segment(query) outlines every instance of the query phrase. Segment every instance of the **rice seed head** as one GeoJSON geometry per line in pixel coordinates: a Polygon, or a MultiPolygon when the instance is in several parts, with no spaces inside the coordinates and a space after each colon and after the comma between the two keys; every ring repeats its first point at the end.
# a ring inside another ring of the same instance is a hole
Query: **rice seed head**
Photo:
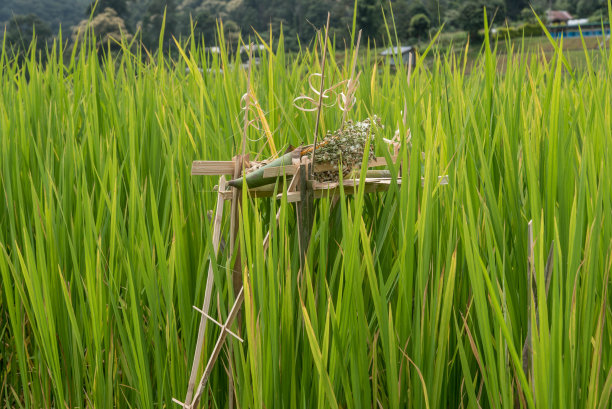
{"type": "MultiPolygon", "coordinates": [[[[315,158],[315,164],[329,164],[333,165],[342,164],[343,173],[349,173],[354,170],[356,166],[360,164],[362,160],[366,143],[368,137],[374,136],[376,131],[381,125],[380,119],[375,115],[373,119],[374,125],[373,127],[369,118],[355,123],[349,119],[344,127],[339,129],[332,133],[328,132],[326,136],[317,146],[317,155],[315,158]]],[[[331,182],[338,181],[338,172],[329,172],[319,172],[315,174],[315,179],[320,182],[331,182]]],[[[372,143],[369,148],[368,156],[371,160],[375,157],[373,144],[372,143]]]]}

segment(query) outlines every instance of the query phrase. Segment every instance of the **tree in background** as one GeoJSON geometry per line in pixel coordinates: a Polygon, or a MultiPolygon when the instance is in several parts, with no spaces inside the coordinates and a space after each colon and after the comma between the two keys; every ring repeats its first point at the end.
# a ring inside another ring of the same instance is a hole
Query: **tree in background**
{"type": "Polygon", "coordinates": [[[546,5],[547,9],[550,8],[554,10],[563,10],[567,11],[572,14],[576,14],[576,3],[578,3],[574,0],[557,0],[552,3],[552,5],[548,3],[546,5]],[[548,7],[551,6],[553,7],[548,7]]]}
{"type": "Polygon", "coordinates": [[[96,39],[96,44],[100,54],[108,49],[115,50],[119,49],[121,40],[131,41],[133,37],[128,31],[126,27],[125,22],[117,13],[113,8],[106,8],[99,13],[91,20],[88,18],[81,21],[78,25],[73,28],[71,37],[73,45],[78,45],[91,30],[96,39]]]}
{"type": "Polygon", "coordinates": [[[410,22],[412,15],[410,15],[409,0],[397,0],[391,3],[391,10],[393,14],[394,23],[397,36],[400,41],[405,41],[411,37],[409,21],[410,22]]]}
{"type": "Polygon", "coordinates": [[[42,21],[48,25],[54,34],[59,30],[61,24],[65,31],[69,31],[70,27],[76,24],[83,18],[83,14],[87,6],[92,0],[0,0],[0,29],[3,25],[2,22],[7,22],[17,15],[27,15],[31,13],[36,13],[42,21]]]}
{"type": "Polygon", "coordinates": [[[522,10],[520,14],[520,20],[528,23],[537,24],[538,22],[536,15],[542,22],[546,22],[546,12],[545,8],[539,5],[532,5],[532,7],[527,7],[522,10]]]}
{"type": "Polygon", "coordinates": [[[508,19],[513,20],[519,20],[521,17],[522,10],[529,7],[529,0],[505,0],[505,7],[508,19]]]}
{"type": "Polygon", "coordinates": [[[484,27],[484,17],[483,12],[486,7],[487,15],[489,27],[495,22],[503,21],[505,17],[505,12],[504,5],[498,0],[469,0],[461,3],[458,8],[454,23],[456,26],[468,32],[468,34],[471,40],[479,40],[478,32],[484,27]]]}
{"type": "Polygon", "coordinates": [[[103,13],[105,9],[110,8],[114,10],[119,17],[125,21],[129,16],[128,6],[126,0],[94,0],[89,6],[86,11],[86,17],[89,17],[94,10],[94,16],[103,13]]]}
{"type": "Polygon", "coordinates": [[[330,21],[330,38],[335,38],[339,46],[343,46],[344,42],[349,38],[352,22],[353,2],[349,5],[347,0],[296,0],[288,7],[280,6],[284,13],[276,13],[272,19],[274,34],[278,39],[278,22],[282,21],[283,25],[283,34],[285,38],[285,46],[290,49],[298,49],[299,45],[298,41],[304,44],[308,43],[314,39],[316,35],[317,29],[324,28],[327,20],[327,13],[331,12],[330,21]],[[274,25],[275,19],[277,24],[274,25]]]}
{"type": "Polygon", "coordinates": [[[578,0],[576,7],[576,12],[578,16],[582,18],[586,18],[591,16],[597,12],[601,10],[606,11],[607,7],[606,0],[578,0]]]}
{"type": "Polygon", "coordinates": [[[126,3],[128,12],[124,19],[127,27],[135,33],[141,29],[143,20],[149,5],[149,0],[127,0],[126,3]]]}
{"type": "Polygon", "coordinates": [[[159,43],[162,27],[164,28],[164,35],[161,43],[166,47],[170,46],[173,34],[176,28],[176,5],[174,0],[151,0],[142,21],[142,40],[145,46],[152,50],[157,49],[159,43]],[[165,26],[164,23],[164,13],[165,15],[165,26]]]}
{"type": "Polygon", "coordinates": [[[229,23],[231,28],[233,22],[229,14],[234,8],[238,4],[239,0],[226,1],[220,0],[185,0],[176,7],[175,18],[177,29],[174,35],[177,39],[179,35],[187,36],[191,35],[191,26],[193,23],[193,30],[194,40],[199,43],[204,39],[205,44],[209,46],[217,44],[217,22],[229,23]]]}
{"type": "Polygon", "coordinates": [[[452,0],[416,0],[415,3],[419,3],[423,4],[428,13],[423,13],[430,19],[432,27],[439,27],[445,22],[444,17],[445,14],[448,9],[453,7],[452,0]]]}
{"type": "Polygon", "coordinates": [[[231,15],[233,20],[238,22],[239,26],[243,29],[250,30],[251,28],[261,33],[266,30],[269,23],[269,17],[266,13],[267,0],[260,1],[256,0],[243,0],[239,8],[238,6],[231,15]]]}
{"type": "MultiPolygon", "coordinates": [[[[108,8],[113,9],[123,21],[127,30],[133,33],[140,29],[143,43],[152,51],[157,50],[164,11],[167,10],[164,39],[165,48],[172,43],[172,36],[177,38],[191,34],[191,20],[195,23],[195,35],[198,41],[204,36],[208,45],[216,44],[216,21],[222,20],[226,34],[233,39],[240,32],[243,38],[253,37],[253,29],[266,39],[271,35],[278,40],[282,26],[286,49],[296,50],[303,44],[311,42],[315,37],[317,30],[325,26],[327,12],[331,11],[330,36],[339,48],[350,42],[355,0],[98,0],[94,13],[94,18],[108,8]]],[[[387,40],[383,10],[392,31],[391,9],[393,13],[398,40],[403,41],[422,36],[427,31],[445,24],[445,31],[451,29],[466,30],[474,40],[483,26],[482,10],[486,5],[489,21],[495,15],[495,23],[499,23],[506,17],[510,20],[535,21],[531,7],[542,17],[547,9],[566,10],[580,18],[602,16],[607,20],[607,0],[358,0],[356,12],[357,29],[363,29],[363,40],[370,38],[380,45],[387,40]]],[[[66,30],[91,14],[96,0],[0,0],[0,22],[7,21],[15,14],[26,14],[31,10],[44,10],[45,14],[40,17],[54,31],[58,30],[60,21],[66,30]]]]}
{"type": "Polygon", "coordinates": [[[240,28],[236,22],[232,20],[227,20],[229,21],[223,23],[223,34],[230,52],[237,49],[241,36],[241,32],[240,28]]]}
{"type": "Polygon", "coordinates": [[[431,25],[430,19],[424,14],[420,13],[413,16],[410,22],[410,26],[411,36],[420,40],[426,38],[428,34],[428,31],[431,25]]]}
{"type": "Polygon", "coordinates": [[[214,44],[216,40],[217,24],[217,19],[214,14],[213,14],[207,10],[201,10],[192,18],[193,28],[194,41],[199,42],[204,40],[204,43],[208,45],[214,44]]]}
{"type": "Polygon", "coordinates": [[[426,7],[424,3],[420,0],[415,0],[409,3],[408,12],[411,18],[418,14],[422,14],[426,16],[431,22],[432,16],[437,15],[437,12],[430,7],[426,7]]]}
{"type": "Polygon", "coordinates": [[[35,49],[41,61],[46,61],[46,48],[52,36],[51,30],[48,24],[44,22],[41,18],[34,14],[16,15],[12,17],[6,25],[5,42],[13,51],[21,64],[26,57],[27,53],[32,45],[35,49]]]}
{"type": "Polygon", "coordinates": [[[384,31],[384,22],[381,7],[381,0],[360,0],[357,4],[357,16],[356,18],[357,28],[362,30],[362,35],[364,39],[368,39],[376,41],[380,40],[384,31]]]}

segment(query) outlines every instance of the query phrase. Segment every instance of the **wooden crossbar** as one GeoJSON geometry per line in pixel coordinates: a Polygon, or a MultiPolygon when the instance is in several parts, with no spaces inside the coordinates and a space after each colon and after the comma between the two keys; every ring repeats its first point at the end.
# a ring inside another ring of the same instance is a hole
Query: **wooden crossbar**
{"type": "Polygon", "coordinates": [[[191,171],[191,175],[219,175],[217,176],[226,175],[231,175],[234,173],[234,169],[235,165],[234,161],[193,161],[191,171]]]}
{"type": "MultiPolygon", "coordinates": [[[[191,176],[197,176],[232,175],[235,169],[235,165],[234,161],[192,161],[191,176]]],[[[275,177],[280,177],[284,175],[296,175],[299,166],[293,165],[272,167],[264,169],[264,178],[275,177]]],[[[314,167],[314,173],[337,170],[339,166],[330,164],[319,164],[314,167]]],[[[382,157],[378,157],[368,162],[368,168],[373,167],[384,166],[388,164],[386,158],[382,157]]],[[[392,156],[392,163],[396,163],[397,157],[392,156]]],[[[251,164],[259,164],[262,162],[251,162],[251,164]]]]}
{"type": "MultiPolygon", "coordinates": [[[[339,193],[339,182],[319,182],[313,181],[314,198],[319,198],[329,196],[331,197],[339,193]]],[[[391,178],[367,178],[364,183],[366,184],[365,189],[365,193],[369,193],[382,192],[388,190],[392,182],[391,178]]],[[[276,189],[275,184],[271,184],[265,186],[249,189],[247,194],[252,198],[266,198],[274,196],[276,189]]],[[[343,184],[345,194],[350,195],[355,194],[360,183],[358,179],[346,179],[343,184]]],[[[287,201],[291,203],[300,202],[300,197],[299,192],[287,192],[287,201]]],[[[438,176],[438,185],[449,185],[449,180],[448,175],[438,176]]],[[[276,199],[280,200],[282,197],[282,193],[277,193],[276,199]]],[[[397,184],[402,185],[402,178],[397,178],[397,184]]],[[[424,185],[425,179],[421,177],[421,184],[424,185]]],[[[226,199],[231,197],[224,195],[226,199]]]]}

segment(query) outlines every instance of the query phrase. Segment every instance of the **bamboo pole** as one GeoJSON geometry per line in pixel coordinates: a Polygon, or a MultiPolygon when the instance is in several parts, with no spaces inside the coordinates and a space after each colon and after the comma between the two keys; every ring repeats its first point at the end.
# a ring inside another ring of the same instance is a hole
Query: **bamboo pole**
{"type": "Polygon", "coordinates": [[[221,332],[206,366],[203,374],[198,384],[198,387],[195,393],[192,401],[189,405],[190,409],[197,406],[201,397],[205,385],[212,371],[212,369],[220,353],[228,333],[228,327],[230,327],[237,315],[244,298],[243,288],[241,288],[232,307],[225,323],[222,327],[221,332]]]}
{"type": "MultiPolygon", "coordinates": [[[[215,262],[219,247],[221,224],[223,213],[224,201],[222,193],[225,189],[226,184],[225,177],[221,176],[219,183],[219,187],[213,229],[213,248],[215,258],[209,256],[209,265],[204,300],[202,308],[203,312],[208,313],[210,307],[210,303],[214,278],[212,264],[215,262]]],[[[187,392],[185,402],[189,402],[191,400],[201,356],[207,321],[206,317],[202,315],[200,321],[197,340],[187,392]]]]}
{"type": "MultiPolygon", "coordinates": [[[[319,99],[317,107],[317,113],[315,125],[314,138],[314,142],[312,154],[311,159],[311,164],[314,165],[315,161],[315,157],[318,134],[322,107],[323,99],[325,91],[324,85],[325,73],[325,68],[327,49],[328,35],[330,20],[330,13],[328,12],[326,27],[325,32],[325,37],[323,43],[323,50],[321,74],[321,78],[319,92],[319,99]]],[[[312,179],[312,167],[308,173],[308,179],[312,179]]]]}

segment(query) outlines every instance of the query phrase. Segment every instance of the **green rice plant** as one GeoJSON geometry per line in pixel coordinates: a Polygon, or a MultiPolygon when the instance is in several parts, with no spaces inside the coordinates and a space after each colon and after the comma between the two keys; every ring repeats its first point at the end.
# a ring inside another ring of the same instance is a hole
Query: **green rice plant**
{"type": "MultiPolygon", "coordinates": [[[[356,121],[377,115],[385,126],[372,142],[379,157],[390,155],[381,138],[411,132],[410,143],[402,142],[399,164],[390,167],[394,181],[387,192],[366,194],[362,185],[356,194],[318,198],[306,265],[301,269],[295,208],[285,200],[242,198],[237,245],[245,293],[244,306],[232,330],[242,333],[244,344],[229,338],[204,392],[201,407],[339,407],[491,407],[607,408],[612,390],[612,312],[609,293],[612,258],[612,42],[585,54],[579,66],[565,56],[562,42],[551,39],[556,54],[551,61],[502,41],[492,43],[486,40],[468,75],[469,45],[458,54],[432,44],[427,59],[419,58],[413,71],[401,66],[394,71],[366,46],[359,59],[360,82],[355,92],[357,103],[347,117],[356,121]],[[527,274],[530,250],[527,225],[532,220],[536,301],[529,298],[527,274]],[[531,324],[532,365],[524,371],[521,353],[531,324]],[[550,285],[546,284],[545,269],[551,245],[553,257],[550,285]],[[448,175],[448,186],[437,185],[438,175],[448,175]],[[503,68],[495,55],[506,47],[503,68]],[[265,252],[261,242],[270,231],[269,249],[265,252]]],[[[0,57],[0,397],[3,407],[170,407],[185,395],[200,318],[191,306],[201,304],[210,258],[215,282],[211,316],[224,320],[235,297],[232,279],[234,260],[227,243],[215,258],[208,210],[216,205],[215,178],[190,176],[192,160],[229,160],[241,150],[243,112],[239,102],[247,87],[247,71],[240,67],[239,55],[226,48],[212,56],[189,40],[178,44],[179,52],[151,57],[125,43],[120,54],[98,57],[96,41],[87,39],[68,53],[59,38],[42,66],[33,54],[20,66],[3,47],[0,57]]],[[[293,106],[294,98],[308,91],[308,74],[320,71],[320,47],[313,43],[294,56],[285,52],[282,39],[255,38],[267,48],[259,65],[251,67],[251,85],[278,151],[313,142],[315,117],[293,106]]],[[[339,52],[331,43],[324,75],[330,84],[349,77],[353,48],[339,52]]],[[[273,151],[263,131],[250,127],[247,148],[252,157],[272,157],[273,151]]],[[[322,111],[321,136],[340,127],[343,113],[333,107],[322,111]]],[[[204,346],[205,358],[212,349],[220,330],[209,324],[204,346]]],[[[225,215],[222,232],[228,241],[230,219],[225,215]]]]}

